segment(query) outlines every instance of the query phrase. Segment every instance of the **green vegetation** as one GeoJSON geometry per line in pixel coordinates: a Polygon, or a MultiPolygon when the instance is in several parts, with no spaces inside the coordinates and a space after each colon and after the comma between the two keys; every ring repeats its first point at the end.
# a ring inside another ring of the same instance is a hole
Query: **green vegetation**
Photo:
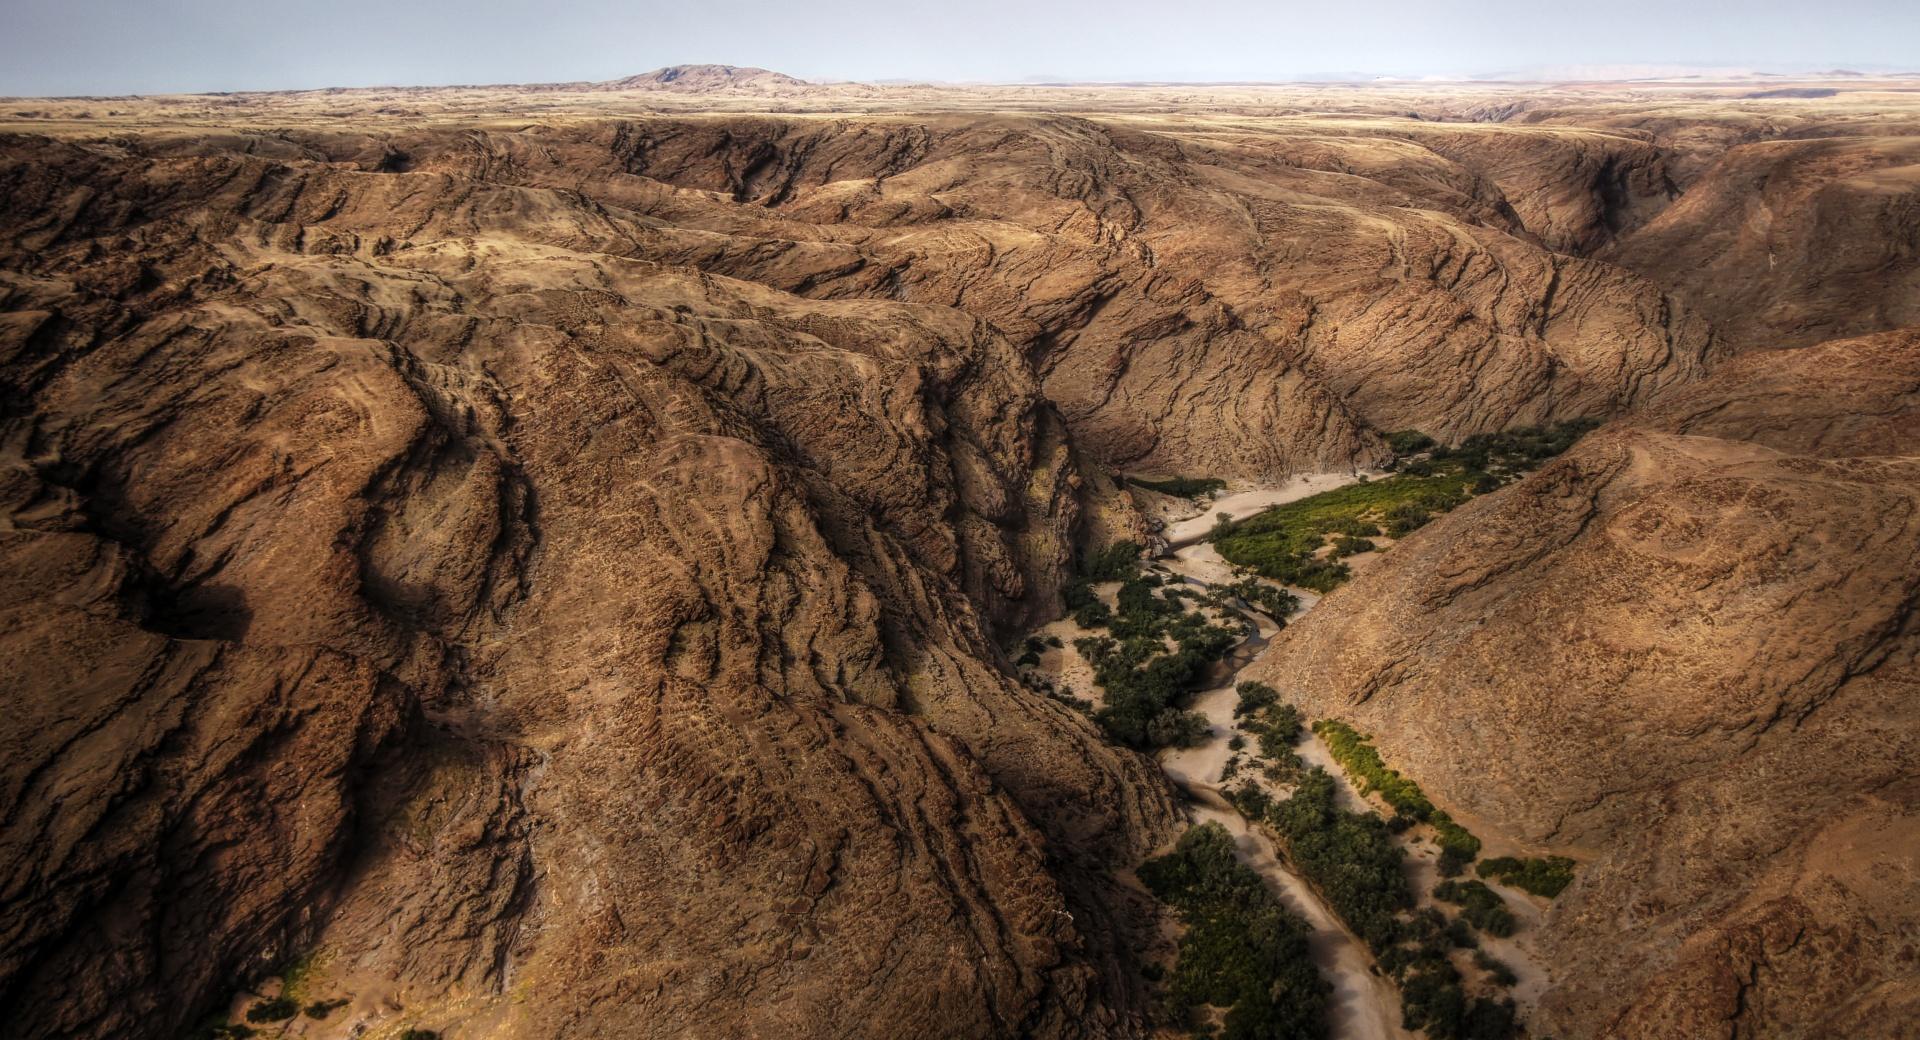
{"type": "Polygon", "coordinates": [[[1469,469],[1487,472],[1528,471],[1546,460],[1562,454],[1580,438],[1598,426],[1598,419],[1579,419],[1544,427],[1526,427],[1494,433],[1469,436],[1456,447],[1437,449],[1431,456],[1437,461],[1456,461],[1465,464],[1469,469]]]}
{"type": "Polygon", "coordinates": [[[1291,592],[1266,583],[1252,577],[1246,577],[1216,590],[1224,597],[1236,597],[1258,609],[1283,626],[1288,618],[1299,611],[1300,599],[1291,592]]]}
{"type": "Polygon", "coordinates": [[[1086,629],[1104,627],[1111,621],[1112,612],[1101,600],[1091,598],[1072,611],[1072,617],[1077,624],[1086,629]]]}
{"type": "Polygon", "coordinates": [[[1367,538],[1358,538],[1346,535],[1338,535],[1333,541],[1331,555],[1336,558],[1355,555],[1376,550],[1377,544],[1367,538]]]}
{"type": "Polygon", "coordinates": [[[1398,539],[1425,524],[1436,514],[1455,508],[1477,494],[1484,494],[1564,450],[1596,424],[1585,419],[1544,428],[1527,428],[1469,437],[1458,446],[1434,448],[1432,438],[1413,430],[1390,434],[1388,443],[1399,457],[1433,448],[1429,455],[1400,465],[1397,476],[1352,484],[1277,507],[1215,531],[1212,540],[1224,559],[1269,578],[1326,593],[1350,578],[1350,570],[1339,558],[1376,547],[1364,540],[1383,533],[1398,539]],[[1330,554],[1320,555],[1330,537],[1337,537],[1330,554]]]}
{"type": "Polygon", "coordinates": [[[1139,557],[1143,547],[1134,542],[1123,540],[1088,554],[1083,562],[1082,577],[1087,581],[1096,583],[1105,581],[1124,580],[1136,574],[1139,568],[1139,557]]]}
{"type": "Polygon", "coordinates": [[[1415,782],[1387,767],[1368,738],[1340,720],[1324,719],[1314,723],[1314,729],[1326,743],[1332,756],[1355,781],[1363,793],[1378,793],[1399,815],[1434,826],[1441,853],[1439,867],[1442,875],[1453,876],[1477,856],[1481,845],[1478,839],[1443,811],[1434,807],[1415,782]]]}
{"type": "Polygon", "coordinates": [[[1173,852],[1143,864],[1138,875],[1156,896],[1179,911],[1187,930],[1181,939],[1169,995],[1173,1010],[1187,1020],[1201,1005],[1228,1009],[1220,1036],[1237,1040],[1306,1040],[1322,1036],[1327,987],[1310,959],[1305,925],[1285,909],[1257,874],[1236,860],[1231,835],[1216,823],[1189,828],[1173,852]]]}
{"type": "Polygon", "coordinates": [[[400,1033],[399,1040],[440,1040],[440,1036],[436,1031],[410,1028],[400,1033]]]}
{"type": "Polygon", "coordinates": [[[1434,439],[1419,431],[1409,429],[1388,434],[1388,444],[1391,451],[1397,456],[1406,456],[1426,450],[1436,445],[1434,439]]]}
{"type": "Polygon", "coordinates": [[[1496,985],[1503,987],[1511,987],[1518,982],[1517,976],[1507,964],[1483,951],[1477,951],[1474,958],[1476,965],[1488,974],[1490,980],[1496,985]]]}
{"type": "Polygon", "coordinates": [[[1516,920],[1499,895],[1478,880],[1458,881],[1448,880],[1436,885],[1433,892],[1435,898],[1462,906],[1461,917],[1478,929],[1496,937],[1511,936],[1517,926],[1516,920]]]}
{"type": "Polygon", "coordinates": [[[304,1009],[304,1013],[307,1017],[318,1020],[325,1019],[334,1011],[349,1004],[349,1000],[342,998],[332,1000],[315,1002],[310,1004],[304,1009]]]}
{"type": "Polygon", "coordinates": [[[1117,607],[1104,622],[1111,635],[1084,637],[1073,644],[1094,669],[1095,681],[1106,691],[1105,704],[1094,717],[1116,741],[1141,749],[1197,743],[1210,728],[1203,718],[1180,709],[1179,704],[1206,676],[1210,667],[1240,641],[1240,633],[1213,623],[1199,612],[1187,610],[1180,601],[1193,593],[1180,587],[1167,588],[1157,575],[1136,575],[1123,582],[1116,597],[1117,607]]]}
{"type": "Polygon", "coordinates": [[[293,1018],[300,1012],[299,1004],[290,998],[282,996],[257,1002],[246,1010],[246,1017],[249,1022],[264,1023],[283,1021],[293,1018]]]}
{"type": "Polygon", "coordinates": [[[1342,811],[1335,802],[1336,780],[1318,767],[1302,775],[1291,797],[1277,803],[1254,785],[1244,784],[1228,793],[1241,814],[1272,825],[1284,840],[1290,861],[1320,892],[1332,908],[1370,947],[1401,988],[1404,1026],[1424,1030],[1432,1040],[1507,1040],[1517,1032],[1513,1001],[1469,997],[1448,953],[1452,947],[1472,948],[1478,944],[1470,929],[1432,908],[1416,909],[1402,866],[1403,857],[1390,828],[1376,813],[1342,811]]]}
{"type": "Polygon", "coordinates": [[[1551,899],[1561,893],[1573,880],[1574,861],[1565,857],[1550,856],[1542,858],[1499,857],[1486,860],[1478,865],[1477,872],[1482,877],[1490,877],[1533,894],[1551,899]]]}
{"type": "Polygon", "coordinates": [[[1449,930],[1444,916],[1430,907],[1402,919],[1399,936],[1400,944],[1384,951],[1378,960],[1396,980],[1401,988],[1404,1028],[1424,1030],[1431,1040],[1507,1040],[1517,1033],[1514,1002],[1467,997],[1462,978],[1449,957],[1449,930]]]}
{"type": "MultiPolygon", "coordinates": [[[[1401,989],[1404,1026],[1425,1031],[1430,1040],[1508,1040],[1518,1032],[1513,1001],[1469,996],[1449,951],[1478,947],[1472,924],[1497,935],[1512,934],[1512,920],[1494,893],[1478,882],[1446,882],[1445,891],[1467,904],[1456,920],[1431,907],[1417,909],[1403,869],[1403,853],[1392,835],[1415,818],[1402,811],[1391,825],[1374,812],[1349,812],[1338,808],[1336,780],[1324,770],[1295,767],[1292,796],[1277,801],[1249,782],[1227,792],[1239,812],[1278,831],[1293,866],[1318,890],[1336,914],[1366,942],[1401,989]]],[[[1344,724],[1315,724],[1337,756],[1358,763],[1395,794],[1401,804],[1444,818],[1408,780],[1385,768],[1364,738],[1344,724]]],[[[1299,715],[1257,683],[1241,687],[1242,701],[1262,720],[1284,708],[1291,714],[1273,721],[1274,735],[1298,734],[1299,715]]]]}
{"type": "Polygon", "coordinates": [[[1224,490],[1227,484],[1224,480],[1213,478],[1196,478],[1178,477],[1161,480],[1151,480],[1134,477],[1128,477],[1128,482],[1134,485],[1174,497],[1195,498],[1224,490]]]}
{"type": "Polygon", "coordinates": [[[1224,559],[1274,580],[1322,592],[1330,591],[1351,576],[1346,564],[1316,555],[1330,536],[1343,535],[1353,539],[1368,537],[1360,532],[1380,533],[1379,522],[1411,529],[1432,513],[1446,511],[1467,500],[1474,479],[1460,471],[1427,477],[1403,476],[1349,485],[1270,509],[1235,524],[1212,540],[1224,559]]]}
{"type": "Polygon", "coordinates": [[[1241,682],[1236,687],[1238,698],[1233,714],[1237,718],[1249,715],[1279,702],[1279,692],[1269,685],[1261,682],[1249,680],[1241,682]]]}
{"type": "Polygon", "coordinates": [[[1396,935],[1395,915],[1413,906],[1413,901],[1401,869],[1403,854],[1377,814],[1347,812],[1337,807],[1334,778],[1319,768],[1308,769],[1288,799],[1276,803],[1259,789],[1247,784],[1228,793],[1238,810],[1249,818],[1270,823],[1285,841],[1294,866],[1316,886],[1333,910],[1376,951],[1392,945],[1396,935]]]}
{"type": "Polygon", "coordinates": [[[224,1015],[215,1015],[188,1033],[187,1040],[248,1040],[256,1035],[256,1031],[250,1027],[243,1024],[226,1022],[224,1015]]]}

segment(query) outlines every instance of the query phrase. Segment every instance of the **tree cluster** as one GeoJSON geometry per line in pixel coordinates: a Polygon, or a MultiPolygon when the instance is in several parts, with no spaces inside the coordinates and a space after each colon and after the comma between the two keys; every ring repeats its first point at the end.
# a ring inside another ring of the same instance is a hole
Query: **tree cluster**
{"type": "Polygon", "coordinates": [[[1325,1035],[1325,1009],[1328,987],[1311,960],[1305,923],[1286,910],[1258,874],[1236,860],[1232,836],[1216,823],[1189,828],[1172,852],[1143,864],[1138,875],[1157,898],[1178,910],[1186,926],[1168,993],[1173,1012],[1187,1020],[1201,1005],[1227,1009],[1220,1037],[1236,1040],[1315,1040],[1325,1035]]]}

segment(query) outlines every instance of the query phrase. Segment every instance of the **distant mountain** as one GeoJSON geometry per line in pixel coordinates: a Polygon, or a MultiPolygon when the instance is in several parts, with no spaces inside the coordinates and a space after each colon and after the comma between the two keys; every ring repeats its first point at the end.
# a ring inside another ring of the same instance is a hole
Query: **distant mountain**
{"type": "Polygon", "coordinates": [[[710,64],[685,64],[665,67],[641,74],[596,84],[595,89],[616,90],[655,90],[694,94],[729,91],[752,92],[771,92],[810,87],[807,81],[763,68],[710,64]]]}

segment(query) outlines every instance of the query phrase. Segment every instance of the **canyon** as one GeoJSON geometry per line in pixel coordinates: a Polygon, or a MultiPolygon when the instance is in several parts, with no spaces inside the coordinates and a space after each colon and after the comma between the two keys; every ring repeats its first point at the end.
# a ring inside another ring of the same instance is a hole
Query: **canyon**
{"type": "MultiPolygon", "coordinates": [[[[983,86],[814,84],[765,70],[692,65],[599,83],[5,101],[0,112],[0,703],[0,1015],[18,1037],[180,1037],[282,994],[339,1008],[277,1026],[287,1036],[1181,1036],[1162,999],[1181,925],[1138,875],[1200,819],[1230,825],[1242,856],[1305,921],[1337,994],[1327,1036],[1401,1033],[1395,986],[1288,850],[1240,812],[1219,775],[1237,681],[1263,681],[1311,720],[1342,720],[1501,855],[1568,857],[1575,878],[1551,899],[1493,885],[1521,918],[1513,939],[1483,940],[1515,966],[1525,1035],[1568,1037],[1903,1037],[1920,1016],[1920,628],[1920,83],[1872,77],[1762,97],[1759,83],[983,86]],[[1018,663],[1023,639],[1063,631],[1090,559],[1119,542],[1140,546],[1144,568],[1209,595],[1247,577],[1204,543],[1217,523],[1334,490],[1411,479],[1424,449],[1578,421],[1598,428],[1357,556],[1338,588],[1292,591],[1310,610],[1264,621],[1191,692],[1209,731],[1187,749],[1135,748],[1018,663]],[[1144,486],[1182,476],[1229,484],[1218,499],[1144,486]]],[[[1336,777],[1343,807],[1393,815],[1309,733],[1299,754],[1336,777]]],[[[1432,848],[1402,839],[1429,889],[1432,848]]]]}

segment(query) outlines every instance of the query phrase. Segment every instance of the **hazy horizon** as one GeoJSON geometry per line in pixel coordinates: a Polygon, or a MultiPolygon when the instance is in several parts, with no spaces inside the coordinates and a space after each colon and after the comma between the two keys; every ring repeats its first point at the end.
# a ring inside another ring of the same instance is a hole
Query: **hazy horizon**
{"type": "Polygon", "coordinates": [[[1424,3],[1389,0],[1360,11],[1245,0],[1195,0],[1176,9],[1142,2],[1034,4],[987,0],[958,14],[918,2],[874,8],[844,0],[828,0],[803,8],[751,0],[720,17],[687,4],[588,2],[550,9],[518,0],[246,3],[239,0],[190,0],[167,6],[121,0],[12,0],[9,33],[0,38],[0,95],[45,96],[603,80],[676,64],[707,63],[758,66],[813,80],[969,82],[1238,82],[1355,78],[1488,77],[1534,69],[1611,66],[1730,69],[1805,73],[1834,68],[1896,73],[1919,69],[1920,5],[1894,0],[1843,0],[1816,8],[1785,2],[1674,4],[1623,0],[1605,16],[1508,0],[1424,3]]]}

